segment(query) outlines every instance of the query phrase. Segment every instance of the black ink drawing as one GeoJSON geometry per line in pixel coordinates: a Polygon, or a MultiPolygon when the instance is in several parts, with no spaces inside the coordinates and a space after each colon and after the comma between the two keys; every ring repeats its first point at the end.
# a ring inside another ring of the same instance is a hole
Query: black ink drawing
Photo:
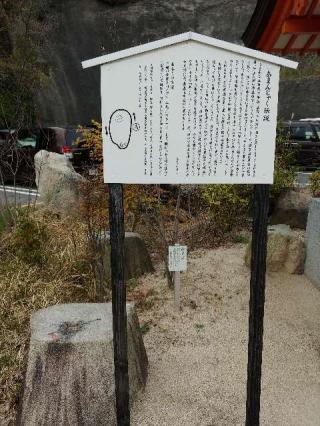
{"type": "Polygon", "coordinates": [[[125,109],[117,109],[112,113],[110,117],[108,129],[106,127],[106,134],[110,133],[109,134],[112,143],[116,145],[120,149],[125,149],[129,146],[131,138],[132,131],[137,131],[140,129],[140,125],[136,121],[136,116],[134,112],[131,116],[130,112],[125,109]]]}
{"type": "Polygon", "coordinates": [[[136,132],[140,130],[140,124],[139,124],[135,122],[132,127],[132,130],[136,132]]]}
{"type": "Polygon", "coordinates": [[[133,117],[133,121],[132,130],[136,132],[140,130],[140,124],[136,122],[136,114],[134,113],[132,115],[133,117]]]}

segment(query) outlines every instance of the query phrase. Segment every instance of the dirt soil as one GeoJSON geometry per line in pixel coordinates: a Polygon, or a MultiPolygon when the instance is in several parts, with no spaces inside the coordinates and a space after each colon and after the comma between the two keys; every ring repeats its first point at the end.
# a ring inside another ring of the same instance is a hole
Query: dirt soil
{"type": "MultiPolygon", "coordinates": [[[[182,275],[182,312],[177,314],[174,310],[171,291],[167,289],[162,269],[145,277],[140,288],[151,292],[147,300],[148,309],[140,313],[139,318],[145,329],[151,327],[144,337],[149,360],[149,377],[145,392],[139,395],[132,408],[132,426],[223,426],[244,425],[245,419],[248,320],[249,284],[250,274],[243,261],[245,247],[239,244],[228,248],[193,252],[189,257],[188,271],[182,275]]],[[[282,272],[268,274],[267,281],[261,410],[261,426],[320,426],[320,292],[305,277],[282,272]]]]}

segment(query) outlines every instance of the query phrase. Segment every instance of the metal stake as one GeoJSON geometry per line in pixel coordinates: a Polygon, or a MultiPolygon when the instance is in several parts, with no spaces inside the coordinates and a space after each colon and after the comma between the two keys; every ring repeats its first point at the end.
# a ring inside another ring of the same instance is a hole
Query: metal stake
{"type": "Polygon", "coordinates": [[[175,271],[174,274],[174,304],[177,311],[180,311],[181,308],[180,303],[180,271],[175,271]]]}

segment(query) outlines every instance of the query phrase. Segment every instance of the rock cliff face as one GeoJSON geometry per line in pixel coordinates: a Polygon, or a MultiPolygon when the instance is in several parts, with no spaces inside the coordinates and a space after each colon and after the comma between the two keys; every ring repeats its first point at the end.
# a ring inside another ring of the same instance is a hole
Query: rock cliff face
{"type": "MultiPolygon", "coordinates": [[[[50,0],[48,14],[54,21],[54,29],[51,35],[49,46],[44,59],[50,64],[51,78],[47,88],[39,96],[39,110],[43,125],[68,125],[88,122],[93,118],[100,120],[100,80],[98,68],[85,70],[81,70],[81,61],[103,54],[109,53],[143,43],[190,30],[232,42],[240,43],[240,38],[248,23],[255,7],[256,0],[240,1],[236,0],[91,0],[50,0]]],[[[293,108],[285,99],[292,100],[297,117],[300,111],[306,114],[305,106],[309,104],[309,96],[304,89],[297,101],[295,97],[296,89],[294,83],[288,83],[283,90],[283,115],[281,107],[280,115],[287,117],[291,114],[293,108]]],[[[313,116],[312,105],[307,113],[313,116]]],[[[312,93],[319,93],[313,85],[312,93]]]]}
{"type": "Polygon", "coordinates": [[[320,79],[315,79],[311,78],[309,79],[303,79],[284,81],[280,82],[279,103],[279,118],[290,119],[293,112],[295,119],[311,117],[320,117],[320,79]]]}

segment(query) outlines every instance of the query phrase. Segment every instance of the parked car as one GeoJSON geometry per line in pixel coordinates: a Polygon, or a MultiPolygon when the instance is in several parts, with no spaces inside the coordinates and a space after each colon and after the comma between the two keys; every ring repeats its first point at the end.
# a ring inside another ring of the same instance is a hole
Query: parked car
{"type": "Polygon", "coordinates": [[[0,132],[0,183],[24,183],[29,186],[34,182],[34,164],[33,157],[40,148],[40,135],[36,130],[22,129],[20,131],[3,129],[0,132]]]}
{"type": "Polygon", "coordinates": [[[301,120],[297,121],[291,121],[285,122],[280,132],[285,136],[287,145],[294,150],[296,165],[303,170],[315,170],[320,168],[320,121],[310,120],[311,121],[301,120]]]}
{"type": "Polygon", "coordinates": [[[316,117],[318,118],[309,118],[301,119],[298,121],[307,121],[316,122],[320,122],[320,117],[316,117]]]}
{"type": "Polygon", "coordinates": [[[63,144],[61,148],[60,147],[60,152],[70,159],[75,169],[81,173],[82,173],[93,167],[92,162],[90,158],[90,148],[86,146],[86,142],[83,137],[83,133],[81,130],[74,128],[68,128],[64,129],[63,138],[63,144]]]}
{"type": "Polygon", "coordinates": [[[47,128],[26,129],[14,130],[4,129],[0,130],[0,181],[9,182],[15,181],[16,183],[25,184],[35,183],[34,156],[38,151],[43,149],[61,154],[67,157],[73,164],[76,170],[81,171],[90,166],[90,149],[84,146],[85,142],[81,130],[73,128],[49,127],[47,128]]]}

